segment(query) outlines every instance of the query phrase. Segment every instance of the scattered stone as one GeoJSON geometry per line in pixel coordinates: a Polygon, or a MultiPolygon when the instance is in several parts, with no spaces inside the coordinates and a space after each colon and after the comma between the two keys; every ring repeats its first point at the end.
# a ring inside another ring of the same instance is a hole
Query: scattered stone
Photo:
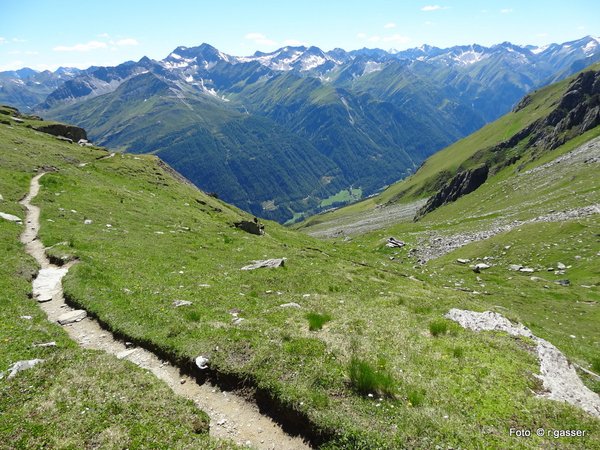
{"type": "Polygon", "coordinates": [[[0,201],[4,201],[4,199],[2,195],[0,193],[0,201]]]}
{"type": "Polygon", "coordinates": [[[192,305],[192,303],[191,301],[181,300],[174,300],[173,302],[173,306],[176,307],[187,306],[192,305]]]}
{"type": "Polygon", "coordinates": [[[227,419],[223,418],[218,421],[217,420],[217,425],[220,426],[224,426],[227,421],[227,419]]]}
{"type": "Polygon", "coordinates": [[[519,269],[519,272],[526,273],[533,273],[535,270],[532,268],[527,267],[523,267],[519,269]]]}
{"type": "Polygon", "coordinates": [[[195,360],[195,363],[198,368],[202,370],[204,370],[208,368],[209,360],[209,358],[201,355],[202,356],[198,356],[195,360]]]}
{"type": "Polygon", "coordinates": [[[387,242],[386,245],[386,247],[393,248],[401,248],[405,246],[405,243],[394,238],[395,237],[390,237],[387,242]]]}
{"type": "Polygon", "coordinates": [[[184,379],[180,379],[180,384],[182,384],[182,385],[186,383],[186,380],[184,379]]]}
{"type": "Polygon", "coordinates": [[[536,282],[541,281],[545,282],[548,281],[540,277],[535,276],[531,276],[530,279],[532,281],[536,282]]]}
{"type": "Polygon", "coordinates": [[[509,270],[514,271],[519,271],[524,266],[517,264],[512,264],[509,266],[509,270]]]}
{"type": "Polygon", "coordinates": [[[55,341],[51,341],[51,342],[36,344],[34,342],[33,347],[54,347],[57,345],[55,341]]]}
{"type": "Polygon", "coordinates": [[[17,117],[11,117],[14,122],[19,123],[24,123],[24,120],[17,117]]]}
{"type": "Polygon", "coordinates": [[[473,271],[476,273],[480,273],[481,270],[484,270],[490,268],[491,266],[487,264],[483,263],[478,263],[473,267],[473,271]]]}
{"type": "Polygon", "coordinates": [[[458,258],[456,261],[461,264],[467,264],[471,262],[471,260],[469,259],[458,258]]]}
{"type": "Polygon", "coordinates": [[[566,269],[566,265],[561,262],[558,262],[557,265],[557,269],[560,270],[564,270],[566,269]]]}
{"type": "Polygon", "coordinates": [[[70,143],[73,143],[73,140],[70,138],[62,136],[55,136],[56,139],[59,140],[70,143]]]}
{"type": "Polygon", "coordinates": [[[57,320],[59,324],[64,325],[80,321],[87,317],[87,312],[84,310],[74,310],[63,314],[59,316],[57,320]]]}
{"type": "Polygon", "coordinates": [[[39,302],[44,302],[51,301],[55,296],[60,294],[61,288],[61,280],[67,272],[69,270],[65,268],[46,268],[40,270],[32,285],[33,287],[33,297],[39,302]]]}
{"type": "Polygon", "coordinates": [[[94,222],[90,219],[85,219],[84,222],[85,225],[89,225],[93,223],[94,222]]]}
{"type": "Polygon", "coordinates": [[[570,280],[566,279],[562,279],[564,280],[558,280],[554,283],[567,287],[565,286],[570,286],[570,280]]]}
{"type": "Polygon", "coordinates": [[[285,308],[301,308],[301,304],[300,306],[299,304],[294,302],[290,302],[290,303],[281,304],[280,307],[285,308]]]}
{"type": "Polygon", "coordinates": [[[253,264],[248,265],[241,268],[241,270],[253,270],[261,268],[272,268],[283,267],[287,258],[277,258],[275,259],[261,260],[257,260],[253,261],[253,264]]]}
{"type": "Polygon", "coordinates": [[[128,341],[127,340],[124,344],[126,348],[130,348],[134,346],[134,344],[132,342],[128,341]]]}
{"type": "Polygon", "coordinates": [[[238,317],[234,317],[232,320],[232,322],[234,325],[238,325],[242,323],[245,319],[243,318],[238,317]]]}
{"type": "Polygon", "coordinates": [[[14,215],[6,213],[0,212],[0,218],[13,222],[22,223],[22,219],[14,215]]]}
{"type": "Polygon", "coordinates": [[[19,361],[10,366],[8,370],[10,372],[7,379],[13,378],[18,372],[29,369],[40,363],[44,361],[43,359],[33,359],[31,360],[25,360],[19,361]]]}
{"type": "Polygon", "coordinates": [[[33,317],[29,315],[23,315],[19,317],[21,318],[20,319],[28,320],[32,320],[33,317]]]}

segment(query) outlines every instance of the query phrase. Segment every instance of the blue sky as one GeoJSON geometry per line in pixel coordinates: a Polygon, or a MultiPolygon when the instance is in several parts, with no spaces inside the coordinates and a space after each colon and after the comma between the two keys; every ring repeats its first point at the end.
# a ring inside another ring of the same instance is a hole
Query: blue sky
{"type": "Polygon", "coordinates": [[[553,42],[565,42],[587,35],[600,36],[600,0],[542,1],[537,0],[517,1],[510,0],[478,2],[474,1],[330,0],[277,1],[271,0],[172,1],[106,0],[0,0],[0,71],[26,67],[53,70],[60,66],[87,67],[91,65],[115,65],[127,60],[137,60],[143,56],[161,60],[178,45],[193,46],[206,42],[229,54],[248,55],[257,50],[269,51],[285,45],[310,44],[326,50],[338,47],[348,50],[365,47],[394,48],[399,50],[418,46],[425,43],[441,47],[475,43],[487,45],[508,41],[518,44],[542,45],[553,42]]]}

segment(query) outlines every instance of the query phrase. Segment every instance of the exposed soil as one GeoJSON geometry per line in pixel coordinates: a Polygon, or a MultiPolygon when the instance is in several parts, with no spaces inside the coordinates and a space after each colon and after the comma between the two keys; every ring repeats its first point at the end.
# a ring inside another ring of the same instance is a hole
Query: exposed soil
{"type": "MultiPolygon", "coordinates": [[[[312,448],[299,437],[290,436],[273,420],[259,411],[257,405],[234,393],[223,391],[207,382],[200,384],[193,378],[181,372],[177,367],[161,359],[153,353],[143,348],[127,345],[101,326],[96,320],[87,317],[80,321],[64,326],[70,337],[84,348],[101,350],[114,355],[121,359],[126,359],[141,367],[146,369],[165,382],[176,394],[192,400],[195,404],[209,415],[211,420],[210,433],[213,437],[230,439],[237,443],[259,449],[307,449],[312,448]]],[[[57,322],[59,316],[73,310],[66,303],[62,291],[61,279],[75,262],[70,262],[60,267],[53,264],[47,258],[43,244],[38,238],[40,209],[30,203],[40,190],[39,180],[45,173],[41,173],[32,179],[29,193],[20,203],[28,209],[21,240],[26,246],[26,251],[35,258],[45,272],[51,278],[36,286],[36,293],[43,298],[51,297],[50,301],[39,302],[40,306],[46,313],[50,321],[57,322]]]]}

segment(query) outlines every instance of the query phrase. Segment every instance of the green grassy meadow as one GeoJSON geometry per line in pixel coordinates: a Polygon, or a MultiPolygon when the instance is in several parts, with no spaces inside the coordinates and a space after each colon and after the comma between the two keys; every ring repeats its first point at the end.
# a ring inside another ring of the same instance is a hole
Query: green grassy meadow
{"type": "MultiPolygon", "coordinates": [[[[232,226],[235,221],[252,217],[179,181],[153,156],[122,155],[100,160],[105,151],[63,143],[20,126],[0,126],[1,191],[7,201],[0,204],[4,212],[24,215],[15,201],[23,195],[37,167],[57,167],[41,179],[42,189],[35,201],[41,208],[41,238],[53,256],[78,259],[63,281],[67,298],[104,322],[113,331],[149,347],[186,366],[198,355],[209,356],[211,370],[243,382],[246,391],[265,390],[281,408],[296,412],[323,434],[322,448],[522,448],[562,446],[585,449],[600,447],[600,422],[572,406],[537,398],[539,365],[529,342],[499,333],[472,333],[442,317],[452,307],[479,310],[507,307],[506,316],[522,320],[587,368],[597,355],[598,330],[593,327],[598,314],[575,302],[588,297],[576,283],[596,283],[590,292],[597,294],[597,273],[592,258],[573,271],[571,296],[549,298],[544,305],[568,316],[560,330],[535,310],[533,303],[543,287],[517,280],[527,296],[516,299],[500,265],[484,275],[494,296],[478,296],[445,286],[456,277],[473,284],[469,267],[454,267],[453,255],[422,268],[383,246],[382,232],[350,240],[317,240],[267,221],[265,236],[250,235],[232,226]],[[538,429],[580,428],[588,431],[586,438],[510,437],[510,428],[538,429]],[[254,260],[287,257],[284,268],[244,271],[239,269],[254,260]],[[561,333],[584,335],[577,346],[561,333]],[[191,306],[173,308],[173,300],[191,300],[191,306]],[[301,308],[279,306],[294,302],[301,308]]],[[[45,323],[35,304],[25,298],[30,284],[14,268],[3,276],[1,282],[17,291],[5,300],[33,313],[38,331],[20,327],[17,334],[48,333],[61,337],[67,352],[78,355],[71,364],[83,364],[91,356],[106,361],[111,358],[75,349],[55,326],[45,323]]],[[[1,383],[3,412],[21,395],[30,395],[34,405],[48,400],[43,365],[23,374],[23,385],[1,383]],[[31,395],[18,390],[25,385],[37,386],[31,395]]],[[[18,226],[3,222],[14,267],[33,267],[18,243],[18,226]]],[[[497,240],[459,250],[469,257],[484,255],[513,238],[500,235],[497,240]]],[[[588,248],[581,258],[591,257],[596,248],[591,231],[598,223],[591,221],[576,227],[588,248]]],[[[14,360],[36,355],[18,343],[11,354],[2,354],[2,371],[14,360]]],[[[32,412],[33,406],[20,408],[12,421],[0,431],[6,438],[17,432],[14,424],[32,412]]],[[[417,233],[442,226],[429,218],[409,231],[417,233]]],[[[99,420],[77,425],[93,435],[99,420]]],[[[66,372],[53,378],[56,386],[68,385],[66,372]]],[[[144,432],[149,437],[159,425],[149,419],[144,432]]],[[[196,445],[184,439],[207,439],[183,433],[181,446],[196,445]]],[[[556,255],[544,253],[544,265],[563,255],[558,248],[556,255]]],[[[180,401],[182,415],[194,416],[188,404],[180,401]]],[[[410,224],[399,224],[392,231],[407,234],[410,224]]],[[[165,422],[191,423],[166,413],[165,422]]],[[[160,431],[164,439],[181,434],[174,428],[171,434],[160,431]]],[[[19,308],[2,322],[14,323],[19,308]]],[[[132,368],[132,386],[142,380],[132,368]]],[[[32,427],[44,422],[37,416],[31,420],[32,427]]],[[[159,382],[143,381],[159,391],[159,382]]],[[[558,237],[564,230],[548,229],[558,237]]],[[[49,364],[48,371],[64,370],[49,364]]],[[[88,375],[103,379],[102,372],[88,375]]],[[[554,284],[548,292],[560,292],[554,284]]],[[[527,253],[526,241],[519,251],[527,253]]],[[[152,395],[150,389],[137,394],[152,395]]]]}

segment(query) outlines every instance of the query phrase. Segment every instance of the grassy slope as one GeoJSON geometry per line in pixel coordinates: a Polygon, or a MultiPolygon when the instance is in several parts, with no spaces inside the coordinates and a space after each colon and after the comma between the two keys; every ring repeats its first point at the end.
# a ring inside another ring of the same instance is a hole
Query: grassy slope
{"type": "Polygon", "coordinates": [[[150,344],[185,362],[200,354],[211,356],[211,366],[222,373],[232,373],[270,391],[285,406],[302,412],[321,428],[338,432],[330,447],[367,448],[458,446],[464,447],[525,448],[555,442],[535,437],[525,441],[508,437],[509,427],[583,428],[590,431],[590,438],[567,442],[575,448],[599,446],[600,424],[572,407],[539,399],[530,393],[539,386],[532,374],[538,372],[536,359],[523,349],[529,344],[500,334],[473,334],[448,323],[449,333],[434,338],[428,325],[452,307],[483,309],[486,303],[465,293],[446,290],[439,285],[416,281],[401,276],[407,267],[391,264],[384,250],[371,251],[353,243],[320,242],[268,222],[266,237],[251,236],[229,225],[244,214],[174,180],[151,156],[120,155],[79,167],[77,163],[96,157],[96,151],[60,143],[47,136],[32,136],[29,130],[1,128],[3,165],[23,186],[36,165],[51,164],[61,169],[42,178],[42,190],[37,200],[42,209],[42,240],[55,254],[77,256],[80,260],[64,280],[66,294],[112,327],[133,339],[150,344]],[[391,375],[393,398],[377,399],[357,394],[350,383],[348,367],[352,354],[369,362],[377,371],[391,375]],[[254,259],[287,256],[286,268],[243,272],[238,269],[254,259]],[[319,331],[308,331],[308,312],[327,313],[333,318],[319,331]],[[241,325],[233,325],[230,310],[240,309],[241,325]],[[193,301],[190,307],[172,308],[174,299],[193,301]],[[297,301],[303,309],[283,309],[279,304],[297,301]],[[92,225],[83,225],[84,219],[92,219],[92,225]]]}
{"type": "MultiPolygon", "coordinates": [[[[38,358],[45,359],[44,363],[18,374],[13,380],[0,380],[0,448],[77,448],[90,447],[113,448],[229,448],[208,438],[207,432],[208,418],[191,403],[175,396],[167,386],[136,366],[99,352],[79,349],[58,325],[50,323],[34,301],[28,298],[31,287],[30,278],[37,270],[35,261],[26,254],[19,240],[22,227],[11,222],[0,220],[0,244],[3,270],[0,279],[0,371],[4,371],[15,361],[38,358]],[[39,348],[32,344],[56,341],[57,347],[39,348]],[[29,320],[21,316],[32,316],[29,320]]],[[[52,137],[35,135],[20,128],[11,130],[3,124],[0,136],[0,191],[4,199],[0,204],[0,210],[24,217],[24,212],[17,202],[27,191],[34,167],[46,163],[59,165],[67,155],[52,137]],[[33,153],[42,157],[34,160],[33,153]]],[[[83,161],[90,161],[104,152],[88,150],[77,155],[83,161]]]]}
{"type": "MultiPolygon", "coordinates": [[[[316,226],[320,223],[333,220],[344,221],[352,218],[355,214],[373,209],[379,205],[390,203],[403,203],[431,195],[436,190],[434,186],[440,172],[455,173],[458,167],[478,151],[494,145],[507,139],[526,126],[549,113],[562,95],[573,77],[541,89],[531,95],[532,100],[530,104],[516,112],[510,112],[496,121],[487,125],[474,133],[428,158],[415,174],[399,182],[392,185],[379,195],[334,211],[312,217],[296,226],[295,228],[308,228],[316,226]]],[[[596,64],[587,69],[599,70],[600,65],[596,64]]]]}

